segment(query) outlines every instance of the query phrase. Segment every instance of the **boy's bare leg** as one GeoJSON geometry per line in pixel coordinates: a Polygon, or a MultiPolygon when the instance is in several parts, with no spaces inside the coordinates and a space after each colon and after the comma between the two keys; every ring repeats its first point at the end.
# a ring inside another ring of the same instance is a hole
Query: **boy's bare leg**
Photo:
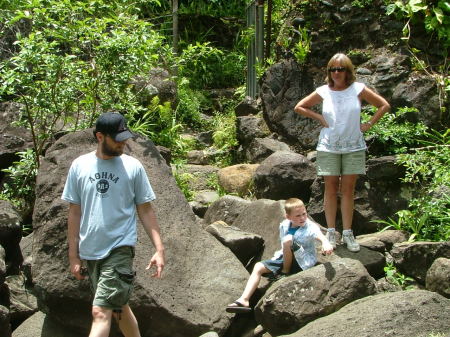
{"type": "Polygon", "coordinates": [[[113,310],[97,306],[92,306],[92,312],[93,320],[89,337],[108,337],[110,332],[112,316],[112,311],[113,310]]]}
{"type": "Polygon", "coordinates": [[[293,257],[292,250],[292,246],[293,242],[292,239],[283,242],[283,266],[281,272],[285,274],[289,274],[292,264],[293,257]]]}
{"type": "Polygon", "coordinates": [[[270,272],[270,270],[265,267],[261,262],[257,262],[259,263],[256,263],[250,276],[248,280],[245,288],[241,296],[237,301],[241,303],[241,304],[245,306],[249,306],[249,301],[251,297],[257,288],[260,282],[263,273],[264,274],[270,272]]]}
{"type": "Polygon", "coordinates": [[[118,324],[121,331],[125,337],[141,337],[140,332],[138,327],[138,323],[131,309],[128,304],[124,306],[123,305],[121,314],[115,313],[113,314],[118,324]]]}

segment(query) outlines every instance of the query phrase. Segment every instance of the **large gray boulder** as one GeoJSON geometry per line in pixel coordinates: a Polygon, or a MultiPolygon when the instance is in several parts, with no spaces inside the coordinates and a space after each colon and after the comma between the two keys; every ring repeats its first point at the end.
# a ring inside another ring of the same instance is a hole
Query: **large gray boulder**
{"type": "Polygon", "coordinates": [[[426,288],[431,291],[434,291],[450,299],[450,259],[441,257],[435,260],[431,266],[428,270],[426,276],[426,288]]]}
{"type": "Polygon", "coordinates": [[[271,287],[255,307],[255,315],[257,322],[263,326],[271,335],[276,336],[281,334],[292,333],[308,323],[320,317],[325,316],[338,310],[347,304],[357,299],[374,294],[376,290],[375,281],[360,262],[350,259],[341,259],[328,263],[319,265],[288,277],[278,282],[271,287]]]}
{"type": "Polygon", "coordinates": [[[396,337],[449,336],[450,326],[450,300],[438,294],[423,290],[411,290],[380,294],[363,298],[353,302],[347,305],[337,312],[318,319],[292,334],[278,337],[321,337],[325,336],[340,337],[373,337],[377,336],[396,337]]]}
{"type": "Polygon", "coordinates": [[[251,202],[240,197],[232,195],[226,195],[213,202],[209,207],[205,214],[204,219],[205,224],[208,225],[216,221],[223,221],[231,226],[235,220],[244,209],[246,209],[251,202]]]}
{"type": "MultiPolygon", "coordinates": [[[[247,279],[248,273],[232,252],[207,233],[196,223],[194,214],[175,182],[170,169],[151,142],[138,138],[127,143],[126,151],[140,160],[144,165],[157,197],[153,204],[161,226],[162,237],[166,248],[166,267],[161,280],[151,278],[145,268],[152,254],[152,246],[142,227],[138,224],[138,242],[136,247],[135,268],[137,273],[135,287],[130,303],[138,319],[143,337],[156,336],[193,337],[212,330],[222,333],[230,324],[230,316],[225,314],[224,307],[231,301],[238,297],[241,286],[247,279]]],[[[39,307],[54,320],[70,328],[85,333],[90,324],[91,295],[87,281],[79,282],[70,276],[67,255],[66,229],[68,205],[60,199],[67,172],[72,160],[82,153],[94,150],[96,146],[92,138],[92,130],[86,130],[61,137],[47,152],[41,164],[37,179],[36,202],[34,217],[33,265],[32,270],[39,307]]]]}
{"type": "Polygon", "coordinates": [[[291,151],[288,145],[278,140],[266,137],[267,138],[254,138],[249,145],[245,152],[245,156],[248,161],[252,163],[260,163],[268,157],[274,153],[280,151],[291,151]]]}
{"type": "Polygon", "coordinates": [[[238,258],[246,268],[260,256],[263,250],[264,244],[264,240],[259,236],[252,233],[243,232],[243,231],[236,227],[227,225],[224,221],[216,221],[204,229],[217,239],[225,246],[229,248],[238,258]]]}
{"type": "Polygon", "coordinates": [[[259,198],[264,198],[276,200],[281,199],[287,199],[293,197],[301,198],[306,204],[309,201],[311,193],[311,186],[316,178],[316,172],[315,165],[303,155],[288,151],[277,151],[264,160],[255,172],[254,181],[255,195],[259,198]]]}
{"type": "Polygon", "coordinates": [[[26,320],[17,328],[13,332],[12,337],[79,337],[80,335],[78,331],[67,327],[53,320],[44,313],[40,311],[38,311],[26,320]]]}
{"type": "Polygon", "coordinates": [[[9,308],[10,312],[10,319],[13,326],[17,326],[24,321],[38,310],[36,298],[32,292],[32,289],[26,287],[26,279],[21,275],[11,275],[6,278],[5,283],[9,289],[10,297],[10,304],[9,308]]]}
{"type": "Polygon", "coordinates": [[[280,249],[279,230],[279,224],[285,217],[283,201],[277,201],[265,199],[261,199],[254,201],[242,212],[239,215],[233,223],[233,226],[237,227],[246,232],[257,234],[263,238],[265,243],[264,250],[261,259],[270,259],[275,251],[280,249]]]}
{"type": "Polygon", "coordinates": [[[298,115],[293,109],[296,103],[314,90],[314,83],[312,77],[308,75],[307,70],[300,67],[294,59],[287,59],[275,64],[268,69],[263,77],[261,87],[261,94],[264,118],[270,130],[284,137],[291,143],[298,144],[301,148],[311,150],[315,148],[320,130],[320,124],[315,120],[298,115]]]}
{"type": "Polygon", "coordinates": [[[399,243],[395,244],[390,252],[393,258],[394,264],[401,273],[412,277],[423,285],[425,285],[427,272],[428,270],[436,259],[442,257],[450,259],[450,242],[414,242],[412,243],[407,242],[403,243],[399,243]]]}

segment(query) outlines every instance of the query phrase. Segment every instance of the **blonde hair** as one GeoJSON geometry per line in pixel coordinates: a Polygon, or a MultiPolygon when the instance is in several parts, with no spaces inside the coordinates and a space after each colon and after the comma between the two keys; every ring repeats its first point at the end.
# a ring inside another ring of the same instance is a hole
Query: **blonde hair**
{"type": "Polygon", "coordinates": [[[346,68],[346,83],[348,86],[352,84],[356,79],[354,66],[352,62],[348,56],[342,53],[336,53],[329,61],[327,67],[327,75],[326,80],[329,86],[332,87],[334,86],[334,82],[332,79],[331,74],[329,70],[335,62],[339,62],[341,66],[346,68]]]}
{"type": "Polygon", "coordinates": [[[285,206],[284,206],[286,214],[290,215],[292,211],[297,208],[301,207],[305,207],[303,201],[297,198],[290,198],[285,201],[285,206]]]}

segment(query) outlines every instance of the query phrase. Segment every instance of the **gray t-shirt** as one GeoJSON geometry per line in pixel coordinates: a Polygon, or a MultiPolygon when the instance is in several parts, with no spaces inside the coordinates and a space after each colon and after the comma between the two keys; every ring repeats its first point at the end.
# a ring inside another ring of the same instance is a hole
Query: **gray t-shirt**
{"type": "Polygon", "coordinates": [[[125,154],[108,160],[104,160],[97,157],[94,151],[74,159],[70,168],[62,196],[63,200],[80,205],[81,209],[79,253],[81,259],[96,260],[106,257],[112,249],[121,246],[134,246],[137,238],[136,227],[136,205],[154,200],[155,196],[143,166],[138,160],[125,154]]]}

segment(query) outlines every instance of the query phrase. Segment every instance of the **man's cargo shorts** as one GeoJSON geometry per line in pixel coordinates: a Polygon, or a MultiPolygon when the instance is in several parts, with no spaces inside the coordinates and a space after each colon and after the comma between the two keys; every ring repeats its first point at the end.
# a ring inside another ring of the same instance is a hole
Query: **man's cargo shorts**
{"type": "Polygon", "coordinates": [[[114,311],[120,311],[122,307],[128,303],[133,285],[135,274],[132,268],[134,253],[134,247],[128,246],[122,246],[112,250],[108,256],[100,260],[87,260],[87,266],[91,285],[94,295],[93,306],[98,306],[110,309],[114,311]]]}

